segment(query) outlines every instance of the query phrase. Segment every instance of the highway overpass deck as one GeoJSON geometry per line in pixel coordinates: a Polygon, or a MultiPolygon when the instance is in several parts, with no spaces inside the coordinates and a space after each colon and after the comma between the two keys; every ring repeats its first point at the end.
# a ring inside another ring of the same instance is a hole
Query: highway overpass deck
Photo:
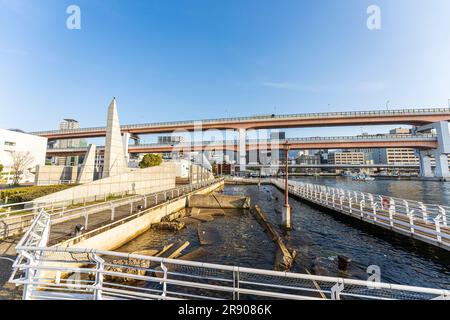
{"type": "MultiPolygon", "coordinates": [[[[423,149],[433,149],[437,148],[437,136],[430,134],[425,134],[421,135],[369,135],[337,137],[321,137],[293,138],[282,140],[246,140],[246,148],[248,151],[261,149],[270,150],[283,149],[283,145],[287,140],[292,150],[325,149],[340,149],[363,148],[384,148],[391,147],[423,149]]],[[[129,153],[155,153],[181,151],[187,152],[191,151],[214,150],[223,150],[238,151],[238,140],[229,140],[227,141],[215,141],[187,142],[175,144],[165,143],[141,144],[129,145],[128,150],[129,153]]],[[[58,156],[79,155],[87,153],[87,147],[82,147],[78,148],[51,148],[47,149],[47,156],[58,156]]],[[[96,149],[103,153],[104,147],[100,146],[96,149]]]]}
{"type": "MultiPolygon", "coordinates": [[[[263,129],[309,127],[342,126],[371,125],[402,124],[418,126],[441,121],[450,121],[450,108],[427,108],[425,109],[409,109],[341,112],[279,115],[260,115],[243,117],[197,120],[152,123],[123,125],[121,128],[122,132],[128,132],[134,134],[168,133],[177,130],[183,130],[187,131],[217,129],[230,129],[234,130],[245,129],[263,129]]],[[[90,128],[84,128],[64,130],[56,130],[33,132],[31,133],[42,136],[52,140],[57,139],[67,139],[106,136],[106,127],[92,127],[90,128]]]]}

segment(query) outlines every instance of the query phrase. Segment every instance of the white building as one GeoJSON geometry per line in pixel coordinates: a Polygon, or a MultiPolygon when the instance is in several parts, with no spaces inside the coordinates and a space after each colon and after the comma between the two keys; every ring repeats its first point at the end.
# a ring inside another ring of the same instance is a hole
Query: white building
{"type": "Polygon", "coordinates": [[[21,132],[2,129],[0,129],[0,164],[4,165],[3,173],[7,183],[11,183],[11,177],[4,173],[9,173],[12,163],[12,157],[13,153],[30,152],[30,161],[23,175],[21,182],[34,182],[34,176],[32,173],[35,171],[36,165],[45,165],[47,142],[47,138],[37,136],[21,132]]]}

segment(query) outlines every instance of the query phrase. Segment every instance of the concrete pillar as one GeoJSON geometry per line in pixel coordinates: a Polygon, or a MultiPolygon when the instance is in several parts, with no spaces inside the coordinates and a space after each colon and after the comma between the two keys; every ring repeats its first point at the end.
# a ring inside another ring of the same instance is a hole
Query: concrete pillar
{"type": "Polygon", "coordinates": [[[447,154],[443,154],[436,151],[435,156],[435,161],[436,165],[435,170],[435,177],[440,178],[448,178],[450,177],[449,166],[448,158],[447,154]]]}
{"type": "Polygon", "coordinates": [[[432,171],[430,155],[424,152],[420,152],[419,154],[420,166],[420,176],[423,177],[432,177],[432,171]]]}
{"type": "Polygon", "coordinates": [[[131,137],[130,133],[126,132],[125,131],[122,135],[122,141],[124,153],[125,161],[126,164],[128,164],[130,158],[128,150],[129,150],[129,145],[130,135],[131,137]]]}
{"type": "Polygon", "coordinates": [[[82,166],[78,175],[77,182],[78,184],[82,184],[90,182],[94,181],[95,162],[96,154],[96,145],[92,144],[90,144],[87,152],[82,166]]]}
{"type": "Polygon", "coordinates": [[[124,149],[118,115],[117,110],[116,101],[117,100],[113,99],[108,109],[108,115],[106,131],[104,165],[103,173],[102,177],[105,178],[112,176],[118,175],[126,172],[127,165],[125,161],[125,156],[124,149]]]}
{"type": "Polygon", "coordinates": [[[288,205],[284,205],[282,208],[282,227],[287,230],[289,230],[292,228],[291,221],[291,207],[288,205]]]}
{"type": "Polygon", "coordinates": [[[450,154],[450,140],[449,123],[446,121],[442,121],[435,124],[434,123],[434,127],[436,131],[438,142],[438,148],[435,153],[435,159],[436,163],[435,176],[439,178],[450,178],[448,159],[447,155],[450,154]]]}
{"type": "Polygon", "coordinates": [[[241,172],[242,171],[246,170],[246,129],[239,129],[239,136],[238,153],[239,163],[240,167],[239,167],[241,172]]]}

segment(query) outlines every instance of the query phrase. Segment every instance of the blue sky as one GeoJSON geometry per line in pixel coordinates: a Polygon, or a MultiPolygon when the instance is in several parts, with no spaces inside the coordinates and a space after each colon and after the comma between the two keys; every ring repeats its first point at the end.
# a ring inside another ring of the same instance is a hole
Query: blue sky
{"type": "MultiPolygon", "coordinates": [[[[123,0],[0,0],[0,128],[19,128],[28,131],[56,128],[60,120],[67,117],[78,119],[84,127],[105,125],[106,108],[113,96],[117,97],[121,124],[268,114],[279,114],[380,109],[385,109],[386,100],[390,100],[390,108],[447,106],[450,95],[450,0],[370,0],[312,1],[290,0],[273,1],[265,0],[148,0],[127,1],[123,0]],[[366,28],[366,9],[372,3],[381,7],[382,30],[371,31],[366,28]],[[76,3],[81,9],[81,30],[66,29],[66,7],[76,3]]],[[[361,128],[347,128],[305,129],[289,131],[290,136],[306,136],[360,134],[361,128]]],[[[364,127],[362,131],[375,132],[388,129],[364,127]]]]}

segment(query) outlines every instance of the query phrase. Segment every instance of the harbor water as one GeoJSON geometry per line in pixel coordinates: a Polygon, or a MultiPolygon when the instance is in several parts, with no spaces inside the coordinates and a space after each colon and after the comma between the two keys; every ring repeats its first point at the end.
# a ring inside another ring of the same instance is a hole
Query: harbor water
{"type": "MultiPolygon", "coordinates": [[[[346,277],[366,280],[369,275],[367,271],[369,266],[377,266],[381,272],[381,281],[408,285],[450,289],[450,253],[380,228],[373,227],[308,204],[291,197],[293,230],[283,235],[288,247],[296,251],[297,255],[292,271],[297,272],[346,277]],[[338,270],[338,256],[344,256],[352,260],[347,271],[338,270]]],[[[183,230],[176,232],[150,230],[119,249],[121,251],[131,252],[147,249],[160,249],[165,245],[181,240],[191,242],[186,252],[194,252],[192,260],[273,270],[276,247],[250,212],[243,210],[204,223],[215,236],[215,240],[211,245],[203,246],[199,243],[197,232],[198,224],[190,224],[183,230]]],[[[431,203],[450,204],[450,183],[427,181],[399,181],[379,180],[368,182],[355,182],[349,179],[339,178],[300,178],[308,182],[369,192],[431,203]]],[[[258,204],[281,234],[281,207],[283,203],[283,193],[272,185],[229,185],[224,188],[224,194],[250,196],[253,204],[258,204]]]]}

